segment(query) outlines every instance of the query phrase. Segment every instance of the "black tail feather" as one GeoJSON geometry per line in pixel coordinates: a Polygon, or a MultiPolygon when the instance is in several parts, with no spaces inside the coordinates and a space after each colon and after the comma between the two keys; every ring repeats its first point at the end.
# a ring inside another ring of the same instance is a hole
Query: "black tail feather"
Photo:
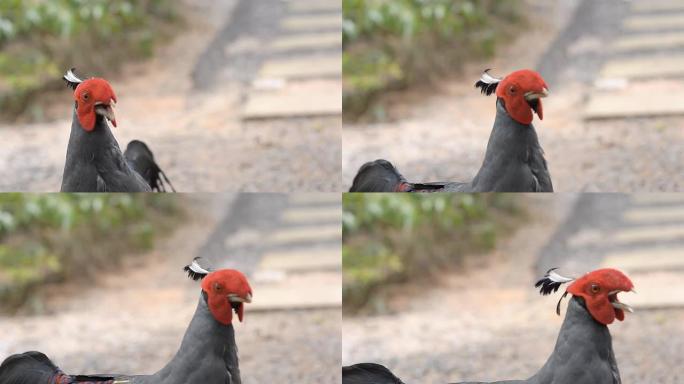
{"type": "Polygon", "coordinates": [[[406,180],[396,169],[391,163],[382,159],[364,164],[359,170],[353,182],[350,192],[389,192],[410,191],[410,184],[406,180]]]}
{"type": "Polygon", "coordinates": [[[342,367],[342,384],[405,384],[397,377],[388,369],[380,364],[370,363],[361,363],[349,366],[342,367]]]}
{"type": "Polygon", "coordinates": [[[167,183],[172,192],[176,191],[169,179],[163,171],[154,160],[154,156],[152,152],[144,142],[137,140],[133,140],[128,144],[124,154],[125,158],[134,170],[143,177],[153,191],[162,192],[167,192],[166,187],[167,183]]]}

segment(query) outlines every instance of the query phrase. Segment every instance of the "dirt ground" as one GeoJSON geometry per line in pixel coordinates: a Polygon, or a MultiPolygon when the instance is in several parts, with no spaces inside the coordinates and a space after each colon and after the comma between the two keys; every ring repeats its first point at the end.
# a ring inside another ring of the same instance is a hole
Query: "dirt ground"
{"type": "Polygon", "coordinates": [[[680,117],[625,119],[585,122],[582,118],[583,106],[591,88],[594,75],[602,60],[601,51],[613,31],[616,16],[607,14],[616,8],[610,2],[595,2],[603,13],[573,20],[575,6],[582,1],[553,2],[530,1],[529,24],[514,43],[503,48],[496,59],[467,66],[464,73],[446,77],[438,83],[388,97],[390,121],[372,124],[345,124],[343,131],[343,170],[344,186],[348,189],[359,167],[367,161],[383,158],[391,161],[409,181],[466,181],[472,179],[481,165],[494,117],[495,98],[483,96],[472,87],[484,68],[493,68],[492,74],[504,75],[520,68],[539,68],[547,80],[551,95],[544,101],[544,120],[535,119],[534,124],[547,159],[555,190],[563,192],[597,192],[677,191],[682,185],[680,166],[684,157],[682,149],[684,119],[680,117]],[[577,31],[589,31],[581,38],[576,38],[577,31]]]}
{"type": "MultiPolygon", "coordinates": [[[[41,300],[33,300],[35,308],[42,308],[37,315],[21,315],[13,317],[0,317],[0,328],[3,332],[0,342],[0,361],[11,354],[32,350],[42,351],[67,373],[104,373],[143,374],[156,372],[173,356],[194,312],[200,291],[198,284],[185,277],[182,267],[198,253],[210,232],[220,221],[233,196],[227,195],[186,195],[191,213],[188,222],[159,243],[154,251],[132,258],[121,268],[105,272],[95,281],[78,281],[44,290],[41,300]]],[[[247,305],[243,323],[234,322],[243,383],[289,382],[294,383],[339,383],[340,317],[339,309],[301,311],[251,312],[247,305]]]]}
{"type": "MultiPolygon", "coordinates": [[[[179,192],[262,191],[282,192],[293,191],[334,191],[340,189],[341,123],[339,118],[301,118],[268,120],[244,123],[240,119],[241,108],[251,72],[241,75],[225,73],[242,68],[233,68],[222,62],[222,70],[210,71],[203,61],[211,50],[223,49],[226,53],[218,55],[225,61],[233,62],[231,55],[248,58],[257,54],[242,46],[241,40],[232,35],[241,32],[225,27],[235,22],[231,17],[239,0],[202,1],[184,1],[182,7],[187,21],[171,44],[160,48],[153,59],[126,67],[120,76],[109,79],[119,99],[116,110],[118,125],[113,131],[122,149],[130,140],[138,139],[148,143],[156,158],[179,192]]],[[[3,171],[0,181],[0,191],[54,192],[59,190],[71,123],[72,104],[70,92],[66,88],[62,94],[57,95],[47,115],[59,116],[56,121],[46,123],[1,125],[0,167],[3,171]]],[[[251,59],[251,68],[259,63],[251,59]]]]}
{"type": "MultiPolygon", "coordinates": [[[[532,208],[534,220],[526,224],[511,238],[502,242],[492,254],[473,261],[465,273],[446,272],[434,279],[434,285],[412,284],[395,288],[395,300],[391,303],[396,313],[372,317],[343,317],[343,365],[361,362],[376,362],[386,365],[406,383],[442,383],[466,380],[487,381],[528,378],[542,366],[553,349],[563,318],[556,315],[555,308],[559,295],[541,297],[533,286],[536,277],[537,257],[556,232],[574,203],[574,198],[568,194],[560,198],[537,197],[532,208]]],[[[680,369],[683,344],[680,336],[684,331],[684,310],[680,309],[636,311],[623,321],[610,325],[616,357],[624,383],[679,383],[682,379],[680,369]]],[[[620,299],[629,303],[629,294],[620,299]]]]}

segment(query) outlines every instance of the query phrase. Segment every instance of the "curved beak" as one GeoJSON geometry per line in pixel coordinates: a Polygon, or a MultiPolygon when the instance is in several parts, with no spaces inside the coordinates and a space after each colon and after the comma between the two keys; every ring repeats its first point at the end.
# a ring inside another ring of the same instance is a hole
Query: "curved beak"
{"type": "Polygon", "coordinates": [[[543,88],[540,92],[526,92],[524,96],[527,101],[537,100],[538,99],[548,97],[549,93],[548,89],[547,88],[543,88]]]}
{"type": "Polygon", "coordinates": [[[103,116],[112,123],[115,128],[117,125],[116,119],[113,107],[116,105],[115,99],[110,99],[109,103],[99,102],[99,101],[95,103],[95,112],[100,115],[103,116]]]}
{"type": "Polygon", "coordinates": [[[231,302],[236,303],[251,303],[252,301],[252,297],[251,293],[248,293],[245,297],[241,297],[237,294],[229,294],[227,299],[231,302]]]}

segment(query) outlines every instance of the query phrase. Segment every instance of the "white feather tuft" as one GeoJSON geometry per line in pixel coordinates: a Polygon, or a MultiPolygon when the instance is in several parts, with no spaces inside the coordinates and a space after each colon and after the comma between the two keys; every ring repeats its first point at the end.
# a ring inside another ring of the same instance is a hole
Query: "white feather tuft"
{"type": "Polygon", "coordinates": [[[75,68],[72,68],[68,70],[64,76],[64,79],[70,82],[75,83],[79,83],[83,82],[83,80],[79,78],[74,74],[73,69],[75,68]]]}
{"type": "Polygon", "coordinates": [[[197,261],[198,258],[195,258],[189,266],[190,270],[191,270],[196,273],[203,274],[208,274],[211,272],[199,265],[199,263],[197,261]]]}
{"type": "Polygon", "coordinates": [[[559,274],[553,270],[552,270],[548,272],[547,276],[551,281],[559,283],[566,283],[574,280],[574,278],[566,277],[559,274]]]}
{"type": "Polygon", "coordinates": [[[501,79],[503,78],[498,78],[493,76],[489,74],[490,69],[486,69],[482,74],[480,80],[481,81],[487,84],[494,84],[498,83],[503,80],[501,79]]]}

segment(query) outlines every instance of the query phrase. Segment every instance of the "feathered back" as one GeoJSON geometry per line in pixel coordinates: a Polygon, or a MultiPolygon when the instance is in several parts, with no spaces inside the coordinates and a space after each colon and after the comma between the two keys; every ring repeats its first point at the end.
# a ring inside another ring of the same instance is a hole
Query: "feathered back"
{"type": "Polygon", "coordinates": [[[486,69],[482,74],[480,79],[475,83],[475,87],[480,89],[482,94],[489,96],[496,91],[498,84],[504,79],[495,77],[489,74],[490,69],[486,69]]]}
{"type": "Polygon", "coordinates": [[[202,266],[202,264],[206,264],[205,260],[200,257],[195,257],[191,264],[187,265],[183,268],[188,274],[191,279],[195,281],[201,280],[214,270],[208,267],[202,266]]]}

